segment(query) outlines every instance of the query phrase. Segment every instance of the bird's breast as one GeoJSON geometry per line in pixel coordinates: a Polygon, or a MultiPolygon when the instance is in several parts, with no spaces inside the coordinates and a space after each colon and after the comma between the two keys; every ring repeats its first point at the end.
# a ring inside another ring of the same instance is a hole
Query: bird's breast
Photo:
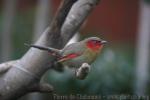
{"type": "Polygon", "coordinates": [[[92,64],[90,63],[94,62],[97,57],[99,53],[99,51],[97,51],[97,52],[90,49],[87,49],[84,54],[85,56],[86,61],[87,59],[87,63],[92,64]]]}

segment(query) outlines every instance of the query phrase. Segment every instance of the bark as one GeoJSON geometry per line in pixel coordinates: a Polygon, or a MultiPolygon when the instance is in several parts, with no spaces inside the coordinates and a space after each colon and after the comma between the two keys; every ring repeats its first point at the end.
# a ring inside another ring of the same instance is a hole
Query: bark
{"type": "MultiPolygon", "coordinates": [[[[44,91],[43,87],[41,90],[41,87],[46,85],[38,85],[43,74],[51,67],[48,66],[52,66],[55,60],[56,59],[52,56],[51,56],[45,52],[42,51],[34,48],[31,48],[27,53],[14,64],[10,65],[12,66],[0,79],[0,100],[11,100],[16,99],[25,94],[31,92],[31,89],[35,86],[41,86],[40,88],[36,89],[32,90],[34,91],[37,90],[37,93],[39,89],[43,92],[44,91]]],[[[78,30],[81,25],[91,11],[100,0],[63,0],[50,26],[43,32],[41,37],[40,38],[35,44],[40,45],[50,46],[59,49],[63,47],[69,40],[78,30]],[[71,8],[71,12],[68,16],[68,13],[71,8]],[[71,6],[75,3],[74,7],[71,6]],[[79,5],[81,6],[76,6],[79,5]]],[[[51,91],[49,90],[44,90],[47,91],[51,91]]],[[[46,87],[50,87],[52,86],[48,86],[46,87]]],[[[2,64],[1,63],[0,68],[2,64]]]]}

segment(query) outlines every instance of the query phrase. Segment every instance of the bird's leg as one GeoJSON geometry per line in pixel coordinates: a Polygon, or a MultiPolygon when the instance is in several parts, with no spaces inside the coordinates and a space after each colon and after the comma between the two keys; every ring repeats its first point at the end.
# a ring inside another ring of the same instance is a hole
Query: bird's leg
{"type": "Polygon", "coordinates": [[[78,68],[75,73],[76,78],[81,79],[81,80],[85,79],[89,72],[90,72],[91,67],[88,63],[84,63],[81,65],[82,66],[78,68]]]}

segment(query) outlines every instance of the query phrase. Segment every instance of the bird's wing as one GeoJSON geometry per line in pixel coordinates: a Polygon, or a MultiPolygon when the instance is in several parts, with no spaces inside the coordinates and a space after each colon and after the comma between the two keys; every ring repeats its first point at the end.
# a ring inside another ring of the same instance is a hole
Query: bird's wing
{"type": "Polygon", "coordinates": [[[58,62],[63,62],[67,60],[75,58],[81,55],[82,54],[72,53],[67,55],[66,55],[60,58],[59,58],[58,62]]]}
{"type": "Polygon", "coordinates": [[[78,43],[75,43],[71,44],[67,46],[61,51],[63,51],[62,54],[62,58],[61,56],[58,60],[58,62],[62,62],[67,60],[75,58],[82,55],[85,49],[84,48],[82,44],[78,43]]]}

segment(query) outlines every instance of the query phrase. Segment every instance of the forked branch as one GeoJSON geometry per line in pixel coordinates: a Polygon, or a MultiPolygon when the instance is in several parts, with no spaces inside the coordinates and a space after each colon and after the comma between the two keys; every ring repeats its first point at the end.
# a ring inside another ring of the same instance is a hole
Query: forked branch
{"type": "MultiPolygon", "coordinates": [[[[4,69],[2,70],[6,71],[0,78],[0,100],[11,100],[16,99],[24,95],[25,94],[29,93],[29,90],[34,92],[36,91],[40,92],[44,92],[53,90],[51,86],[44,83],[44,85],[40,83],[40,79],[45,72],[51,67],[48,66],[52,66],[55,59],[54,57],[49,55],[45,52],[38,50],[39,49],[30,48],[26,54],[16,61],[12,61],[1,64],[0,65],[0,70],[3,66],[4,69]],[[47,91],[45,87],[49,87],[47,91]],[[9,69],[7,72],[7,68],[9,69]]],[[[62,2],[52,22],[48,28],[44,31],[42,35],[39,39],[35,44],[40,45],[50,46],[56,48],[62,48],[69,40],[79,29],[81,25],[95,6],[101,0],[62,0],[62,2]]]]}

